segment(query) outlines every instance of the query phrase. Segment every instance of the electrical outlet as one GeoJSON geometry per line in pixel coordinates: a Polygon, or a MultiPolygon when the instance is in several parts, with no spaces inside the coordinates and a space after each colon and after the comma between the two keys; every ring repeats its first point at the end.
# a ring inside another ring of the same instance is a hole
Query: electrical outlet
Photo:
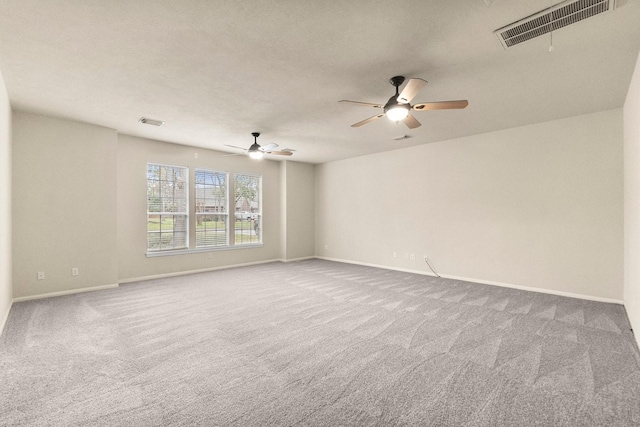
{"type": "Polygon", "coordinates": [[[324,247],[325,250],[328,250],[328,245],[325,244],[324,247]]]}
{"type": "Polygon", "coordinates": [[[37,280],[45,280],[45,273],[43,272],[38,272],[37,275],[37,280]]]}
{"type": "Polygon", "coordinates": [[[397,252],[394,251],[393,253],[393,257],[396,258],[397,258],[397,252]]]}
{"type": "Polygon", "coordinates": [[[79,274],[79,270],[76,266],[75,268],[72,268],[72,276],[78,276],[79,274]]]}
{"type": "Polygon", "coordinates": [[[410,260],[414,261],[415,259],[415,255],[416,254],[412,253],[410,255],[410,260]]]}

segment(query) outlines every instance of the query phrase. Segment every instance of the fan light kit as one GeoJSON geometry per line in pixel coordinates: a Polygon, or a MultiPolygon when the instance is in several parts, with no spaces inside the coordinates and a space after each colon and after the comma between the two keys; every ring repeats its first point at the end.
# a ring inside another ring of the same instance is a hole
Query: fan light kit
{"type": "Polygon", "coordinates": [[[398,90],[399,86],[403,83],[405,77],[397,76],[390,79],[390,83],[395,86],[396,91],[395,95],[390,98],[387,103],[384,107],[384,111],[387,117],[394,122],[398,122],[405,119],[408,115],[410,106],[409,107],[408,101],[400,102],[398,90]]]}
{"type": "Polygon", "coordinates": [[[399,105],[392,107],[385,112],[387,117],[392,121],[397,122],[402,120],[407,117],[408,113],[408,108],[399,105]]]}
{"type": "Polygon", "coordinates": [[[252,159],[259,160],[263,158],[265,154],[279,155],[286,156],[291,156],[295,150],[287,148],[279,151],[274,151],[274,149],[278,147],[278,144],[272,143],[268,144],[264,146],[260,146],[257,142],[257,138],[260,136],[260,132],[252,132],[252,136],[254,137],[254,143],[247,149],[240,147],[232,145],[224,144],[225,146],[241,150],[247,152],[252,159]]]}
{"type": "Polygon", "coordinates": [[[259,133],[255,132],[251,134],[254,136],[254,143],[252,144],[248,150],[249,155],[252,159],[256,159],[257,160],[262,159],[264,155],[262,151],[259,149],[261,148],[257,142],[257,138],[259,135],[259,133]]]}
{"type": "Polygon", "coordinates": [[[419,78],[410,78],[403,90],[399,94],[399,87],[405,81],[405,77],[401,76],[394,76],[389,81],[395,88],[395,94],[389,99],[385,105],[355,101],[343,100],[338,102],[352,104],[360,106],[376,108],[382,108],[383,112],[354,124],[350,127],[359,127],[381,117],[386,116],[391,120],[395,122],[401,121],[411,129],[421,126],[421,123],[410,114],[411,109],[418,111],[425,110],[457,109],[464,109],[468,104],[468,100],[443,101],[435,102],[421,103],[411,106],[410,102],[428,82],[419,78]]]}
{"type": "Polygon", "coordinates": [[[386,111],[386,115],[391,121],[398,122],[406,118],[408,114],[408,108],[398,105],[386,111]]]}

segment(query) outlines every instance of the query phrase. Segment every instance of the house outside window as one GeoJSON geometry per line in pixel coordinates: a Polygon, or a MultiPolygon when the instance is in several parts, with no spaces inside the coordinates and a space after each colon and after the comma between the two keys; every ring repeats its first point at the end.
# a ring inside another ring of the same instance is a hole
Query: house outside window
{"type": "Polygon", "coordinates": [[[225,246],[229,244],[228,233],[228,212],[227,208],[228,192],[228,174],[225,172],[219,172],[208,170],[196,169],[195,174],[195,212],[196,248],[201,248],[225,246]]]}
{"type": "Polygon", "coordinates": [[[196,169],[193,177],[194,185],[190,187],[189,168],[181,166],[147,163],[147,256],[159,256],[207,250],[222,250],[251,245],[258,246],[262,244],[262,177],[258,175],[235,173],[231,182],[229,173],[205,169],[196,169]],[[190,206],[190,192],[193,198],[193,205],[190,206]],[[229,185],[233,185],[233,193],[229,192],[229,185]],[[190,229],[192,233],[190,243],[190,229]]]}
{"type": "Polygon", "coordinates": [[[258,244],[262,242],[262,206],[261,202],[262,198],[262,180],[261,176],[242,174],[234,174],[235,195],[234,199],[235,213],[235,245],[245,245],[258,244]]]}

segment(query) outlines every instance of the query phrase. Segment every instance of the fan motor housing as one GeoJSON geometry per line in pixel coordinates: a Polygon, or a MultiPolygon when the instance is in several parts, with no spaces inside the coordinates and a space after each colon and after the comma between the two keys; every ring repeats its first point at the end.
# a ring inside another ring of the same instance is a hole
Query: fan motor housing
{"type": "Polygon", "coordinates": [[[389,109],[396,108],[401,107],[399,108],[404,108],[408,110],[411,108],[409,104],[401,103],[397,101],[397,96],[395,95],[391,97],[390,97],[388,101],[383,108],[384,113],[386,114],[389,109]]]}

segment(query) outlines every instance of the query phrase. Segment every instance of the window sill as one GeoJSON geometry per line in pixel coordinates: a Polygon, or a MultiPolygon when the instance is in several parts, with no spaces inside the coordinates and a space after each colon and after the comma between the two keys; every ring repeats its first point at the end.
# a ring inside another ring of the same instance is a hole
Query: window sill
{"type": "Polygon", "coordinates": [[[258,243],[254,244],[249,244],[230,246],[223,246],[203,248],[183,249],[170,250],[160,251],[146,252],[146,256],[147,258],[191,254],[213,252],[235,250],[253,248],[258,248],[263,247],[263,243],[258,243]]]}

